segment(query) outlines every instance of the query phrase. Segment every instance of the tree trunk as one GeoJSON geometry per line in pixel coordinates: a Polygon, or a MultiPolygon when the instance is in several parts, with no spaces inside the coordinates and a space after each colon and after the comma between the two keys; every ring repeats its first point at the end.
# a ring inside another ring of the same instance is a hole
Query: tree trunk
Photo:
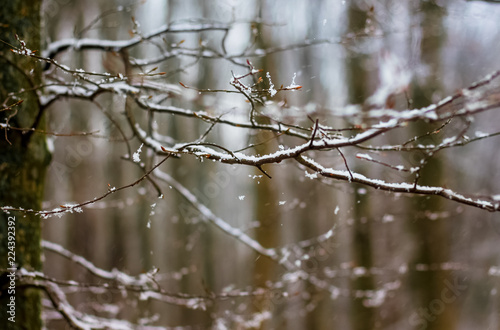
{"type": "MultiPolygon", "coordinates": [[[[360,186],[354,185],[353,204],[353,213],[354,221],[352,231],[352,261],[354,267],[363,267],[368,270],[373,266],[373,250],[371,222],[370,217],[373,211],[370,205],[368,194],[360,193],[358,189],[360,186]]],[[[361,104],[369,97],[369,77],[370,73],[365,68],[364,62],[369,59],[367,55],[353,51],[349,51],[348,60],[346,64],[347,75],[347,79],[349,86],[349,103],[356,104],[361,104]]],[[[353,294],[351,309],[351,319],[352,329],[358,330],[365,329],[374,329],[376,318],[373,308],[365,306],[364,302],[364,298],[355,297],[354,293],[360,291],[367,292],[375,289],[374,278],[368,272],[366,276],[356,277],[351,280],[351,290],[353,294]]],[[[347,13],[349,21],[348,32],[353,33],[358,33],[363,32],[366,28],[369,8],[364,8],[360,7],[358,2],[351,2],[347,13]]],[[[366,173],[366,168],[359,166],[354,169],[355,172],[366,173]]]]}
{"type": "MultiPolygon", "coordinates": [[[[24,288],[16,281],[14,294],[14,286],[7,275],[12,273],[7,268],[24,268],[28,270],[42,271],[41,252],[41,221],[39,216],[14,212],[0,214],[0,249],[1,287],[0,303],[3,307],[0,316],[0,323],[4,329],[38,329],[42,328],[40,290],[24,288]],[[8,252],[15,252],[15,265],[10,263],[8,256],[14,256],[8,252]],[[15,228],[15,241],[9,241],[9,235],[15,228]],[[5,307],[13,300],[16,306],[5,307]]],[[[45,172],[50,159],[44,135],[31,132],[23,134],[20,130],[2,130],[0,141],[0,205],[39,210],[41,205],[45,172]]],[[[40,108],[35,92],[30,89],[41,82],[41,64],[30,57],[14,54],[10,51],[11,47],[2,42],[0,56],[0,98],[1,102],[0,121],[3,125],[7,121],[11,127],[44,129],[44,120],[39,116],[40,108]],[[11,108],[6,108],[21,99],[23,103],[11,108]]],[[[13,0],[4,2],[0,8],[0,39],[14,46],[20,47],[15,35],[26,42],[26,46],[33,50],[40,51],[40,0],[13,0]]]]}
{"type": "MultiPolygon", "coordinates": [[[[415,312],[411,315],[410,324],[417,329],[456,329],[458,317],[455,303],[456,295],[451,299],[445,299],[449,289],[449,284],[458,283],[458,278],[452,272],[439,268],[425,271],[412,271],[410,278],[410,284],[415,296],[415,312]]],[[[415,236],[417,247],[410,267],[416,269],[419,264],[434,266],[439,265],[450,260],[450,229],[444,221],[432,221],[427,214],[443,211],[442,199],[425,196],[414,196],[413,201],[413,206],[409,216],[412,232],[415,236]]],[[[443,21],[445,13],[441,7],[431,2],[421,4],[415,9],[421,23],[422,34],[420,47],[422,63],[428,66],[431,73],[422,85],[415,85],[412,91],[414,109],[424,107],[434,102],[433,95],[443,90],[439,78],[442,74],[441,63],[442,49],[445,38],[443,21]]],[[[422,171],[419,185],[445,186],[444,180],[445,163],[436,156],[429,159],[422,171]]],[[[420,122],[416,125],[414,133],[410,136],[421,136],[435,128],[420,122]]],[[[419,154],[412,156],[412,166],[420,166],[419,154]]],[[[421,139],[418,143],[429,144],[436,143],[431,139],[421,139]]]]}

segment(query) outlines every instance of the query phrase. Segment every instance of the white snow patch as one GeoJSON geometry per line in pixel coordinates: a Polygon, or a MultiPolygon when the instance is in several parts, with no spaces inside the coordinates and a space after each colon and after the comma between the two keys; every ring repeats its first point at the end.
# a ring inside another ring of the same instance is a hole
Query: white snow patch
{"type": "Polygon", "coordinates": [[[355,267],[353,270],[353,274],[357,277],[363,276],[367,274],[367,269],[364,267],[355,267]]]}
{"type": "Polygon", "coordinates": [[[385,223],[394,221],[394,216],[391,214],[385,214],[382,219],[382,223],[383,222],[385,223]]]}
{"type": "Polygon", "coordinates": [[[277,93],[277,92],[274,87],[274,85],[271,80],[271,76],[269,72],[267,72],[266,75],[267,79],[268,77],[269,83],[269,93],[271,97],[274,97],[277,93]]]}
{"type": "Polygon", "coordinates": [[[453,137],[445,138],[442,143],[441,145],[447,145],[453,143],[456,139],[456,138],[454,135],[453,137]]]}
{"type": "Polygon", "coordinates": [[[372,104],[378,106],[385,106],[385,104],[391,95],[396,95],[403,92],[407,89],[412,77],[411,71],[407,69],[407,65],[403,63],[401,58],[389,52],[384,52],[381,57],[379,63],[379,77],[380,85],[374,94],[367,100],[369,104],[372,104]]]}
{"type": "Polygon", "coordinates": [[[140,156],[141,151],[142,153],[142,148],[144,144],[142,143],[141,145],[133,155],[133,160],[135,163],[139,163],[141,161],[140,156]]]}
{"type": "Polygon", "coordinates": [[[306,170],[305,172],[305,176],[311,179],[312,181],[312,179],[316,179],[318,177],[318,173],[317,172],[313,173],[308,173],[306,170]]]}
{"type": "Polygon", "coordinates": [[[295,89],[301,87],[299,84],[298,86],[295,82],[296,74],[295,72],[292,78],[292,83],[289,85],[284,88],[295,89]]]}
{"type": "Polygon", "coordinates": [[[47,148],[50,153],[54,153],[55,148],[54,145],[54,137],[49,137],[46,139],[47,143],[47,148]]]}
{"type": "Polygon", "coordinates": [[[496,266],[491,266],[488,272],[488,275],[493,276],[500,276],[500,267],[496,266]]]}
{"type": "Polygon", "coordinates": [[[370,155],[366,154],[363,154],[359,153],[355,155],[357,156],[356,157],[360,159],[372,160],[372,157],[370,155]]]}

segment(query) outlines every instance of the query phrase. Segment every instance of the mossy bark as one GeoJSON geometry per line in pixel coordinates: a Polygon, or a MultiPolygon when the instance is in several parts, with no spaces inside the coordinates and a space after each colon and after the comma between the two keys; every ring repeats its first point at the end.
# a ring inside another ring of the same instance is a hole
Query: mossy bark
{"type": "MultiPolygon", "coordinates": [[[[17,212],[6,213],[2,212],[0,216],[0,248],[1,290],[0,302],[1,306],[0,323],[3,329],[38,329],[42,328],[41,315],[41,294],[39,290],[26,288],[16,281],[15,294],[9,294],[9,282],[6,269],[12,266],[8,263],[8,252],[15,252],[15,267],[41,271],[41,221],[38,216],[17,212]],[[11,300],[11,296],[15,296],[15,323],[8,320],[12,315],[7,313],[7,303],[11,300]],[[8,245],[8,231],[15,229],[15,249],[8,245]],[[16,219],[14,228],[9,228],[8,220],[16,219]]],[[[43,185],[46,168],[50,160],[50,155],[46,147],[45,136],[37,133],[28,133],[17,130],[2,130],[0,140],[0,205],[18,207],[35,210],[40,209],[43,192],[43,185]]],[[[4,110],[0,112],[0,122],[5,123],[7,119],[10,126],[21,128],[30,128],[34,126],[39,129],[43,129],[44,122],[40,115],[40,107],[35,93],[32,88],[41,82],[41,64],[30,57],[15,54],[10,51],[12,47],[2,43],[0,47],[0,101],[4,110]],[[10,109],[4,109],[20,100],[24,102],[10,109]]],[[[18,48],[19,43],[16,39],[16,34],[26,42],[27,47],[33,50],[40,50],[40,0],[14,0],[3,2],[0,8],[0,39],[18,48]]]]}

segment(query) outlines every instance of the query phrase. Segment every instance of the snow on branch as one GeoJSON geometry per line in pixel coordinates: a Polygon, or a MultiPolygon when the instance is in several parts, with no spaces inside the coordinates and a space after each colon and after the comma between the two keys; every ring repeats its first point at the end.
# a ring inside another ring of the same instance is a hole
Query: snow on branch
{"type": "MultiPolygon", "coordinates": [[[[41,53],[30,49],[22,39],[11,51],[16,55],[47,63],[43,84],[32,86],[41,107],[40,117],[47,108],[64,99],[84,100],[104,110],[97,99],[105,95],[119,97],[126,105],[116,113],[122,120],[111,121],[120,132],[129,153],[121,158],[144,171],[139,178],[117,188],[110,184],[96,197],[76,203],[63,202],[56,208],[44,210],[25,209],[21,206],[0,206],[0,210],[6,213],[14,211],[36,214],[45,220],[52,216],[83,212],[85,208],[94,205],[116,192],[131,188],[147,179],[161,193],[158,182],[165,182],[199,212],[207,223],[283,269],[281,277],[266,288],[205,293],[200,296],[168,292],[159,285],[156,268],[135,277],[117,269],[106,270],[57,244],[43,240],[42,247],[46,250],[64,257],[105,283],[98,285],[57,280],[42,273],[20,269],[16,274],[21,285],[35,287],[45,291],[53,306],[72,327],[83,329],[136,329],[144,326],[117,319],[100,317],[78,311],[70,304],[67,296],[70,289],[86,289],[93,294],[100,289],[135,294],[138,300],[152,300],[196,310],[206,310],[218,299],[260,295],[270,288],[284,288],[287,284],[303,281],[329,293],[332,299],[342,296],[366,298],[368,304],[380,304],[390,291],[397,290],[401,284],[398,280],[379,283],[375,290],[359,290],[341,289],[329,281],[336,276],[324,276],[304,270],[303,264],[310,256],[306,253],[308,248],[325,242],[336,234],[336,225],[321,235],[283,246],[266,247],[250,234],[218,216],[193,193],[160,167],[170,157],[191,157],[202,161],[206,159],[223,164],[255,167],[271,180],[266,167],[279,166],[285,161],[295,161],[309,179],[323,178],[362,185],[385,191],[409,194],[438,196],[454,202],[493,212],[500,211],[500,195],[475,197],[472,193],[463,194],[444,186],[428,186],[419,184],[420,175],[428,160],[444,149],[449,150],[500,135],[497,128],[491,134],[478,130],[469,137],[473,120],[478,114],[500,108],[500,71],[493,72],[481,80],[436,103],[417,109],[394,109],[391,98],[397,94],[406,93],[411,82],[411,74],[400,60],[389,54],[383,54],[379,88],[362,104],[346,105],[321,117],[304,106],[289,109],[283,94],[291,92],[301,93],[302,86],[296,83],[297,73],[286,87],[278,81],[278,76],[255,68],[249,59],[258,58],[281,52],[328,43],[341,43],[347,40],[320,39],[262,49],[253,44],[240,53],[231,55],[225,51],[224,41],[232,25],[216,22],[185,22],[168,24],[144,34],[134,29],[134,36],[127,40],[104,40],[89,38],[71,38],[53,42],[41,53]],[[227,88],[214,89],[189,86],[170,77],[205,58],[222,60],[237,67],[225,83],[227,88]],[[95,50],[116,54],[124,67],[123,72],[96,72],[59,63],[55,57],[68,50],[80,51],[95,50]],[[196,35],[206,31],[221,32],[221,51],[200,40],[197,46],[190,48],[181,43],[159,46],[145,58],[128,57],[134,47],[149,43],[154,44],[167,34],[192,33],[196,35]],[[168,129],[155,127],[153,118],[183,117],[201,127],[198,137],[182,140],[168,134],[168,129]],[[270,137],[252,144],[248,141],[238,149],[229,147],[229,142],[213,133],[215,127],[228,127],[246,137],[268,132],[270,137]],[[351,160],[376,166],[382,165],[384,170],[408,174],[402,182],[393,182],[368,176],[350,164],[351,160]],[[418,165],[407,166],[382,160],[384,150],[391,154],[418,151],[425,155],[418,165]],[[218,103],[206,107],[205,98],[214,94],[234,97],[240,101],[226,108],[218,103]],[[166,66],[168,59],[188,57],[193,63],[164,72],[158,72],[159,64],[166,66]],[[416,122],[429,126],[427,132],[415,137],[397,134],[416,122]],[[443,134],[452,124],[461,123],[460,129],[443,134]],[[258,153],[254,146],[268,143],[266,151],[258,153]],[[421,143],[426,139],[432,139],[432,143],[421,143]]],[[[0,125],[7,141],[10,130],[33,133],[53,134],[33,127],[14,127],[8,120],[0,125]]],[[[0,111],[16,113],[24,90],[5,100],[0,111]]],[[[371,270],[353,266],[349,271],[352,276],[362,276],[371,270]]],[[[500,270],[491,268],[490,276],[498,276],[500,270]]],[[[264,313],[258,317],[270,317],[264,313]]]]}
{"type": "Polygon", "coordinates": [[[352,179],[349,171],[338,170],[323,167],[318,163],[311,159],[306,157],[297,157],[296,160],[301,164],[319,174],[325,177],[346,181],[358,183],[372,187],[379,190],[383,190],[393,192],[418,194],[427,195],[437,195],[453,201],[491,211],[500,211],[500,203],[478,198],[466,197],[450,189],[441,187],[423,186],[417,184],[404,182],[400,183],[389,183],[379,179],[370,179],[359,173],[352,173],[352,179]]]}
{"type": "Polygon", "coordinates": [[[165,150],[164,154],[165,154],[164,158],[155,165],[143,175],[138,179],[131,183],[120,187],[119,188],[113,187],[108,183],[108,188],[107,192],[102,195],[91,200],[79,203],[66,203],[55,208],[50,210],[41,210],[25,209],[21,207],[5,206],[0,206],[0,210],[8,214],[12,211],[16,211],[26,213],[31,213],[39,216],[46,219],[54,215],[63,216],[64,214],[77,212],[78,213],[82,213],[84,207],[91,205],[99,201],[104,199],[110,195],[122,190],[130,188],[138,184],[142,181],[148,178],[151,173],[168,159],[172,155],[165,150]]]}
{"type": "MultiPolygon", "coordinates": [[[[126,111],[129,127],[144,146],[159,155],[189,155],[202,159],[208,159],[227,164],[236,164],[256,167],[267,175],[262,166],[295,159],[321,176],[352,182],[356,182],[388,191],[441,196],[454,201],[492,211],[499,211],[499,205],[496,201],[468,197],[443,187],[425,187],[418,184],[421,169],[426,163],[407,169],[400,165],[389,164],[362,156],[357,158],[387,166],[390,170],[403,171],[416,175],[414,182],[390,183],[376,179],[370,179],[347,168],[347,172],[322,167],[313,159],[306,155],[313,151],[327,152],[335,148],[341,155],[346,167],[349,162],[341,149],[355,147],[373,151],[391,150],[402,152],[406,150],[424,150],[428,159],[444,148],[461,146],[496,134],[484,135],[471,139],[466,136],[472,116],[482,112],[500,107],[500,71],[496,71],[461,91],[434,104],[418,109],[396,110],[376,107],[357,113],[348,112],[351,117],[359,117],[368,122],[343,133],[321,124],[316,120],[312,126],[291,125],[264,115],[256,107],[266,105],[261,98],[287,89],[275,89],[272,83],[269,88],[258,88],[259,83],[263,80],[260,76],[253,85],[242,80],[261,74],[247,59],[248,73],[234,74],[229,83],[250,103],[248,119],[244,120],[235,116],[217,116],[202,110],[198,111],[169,105],[163,105],[152,95],[163,92],[162,88],[152,88],[153,84],[135,81],[131,75],[121,75],[113,76],[69,68],[49,58],[40,57],[31,52],[21,52],[27,46],[21,43],[20,55],[32,57],[55,64],[62,71],[73,75],[78,83],[52,83],[45,87],[49,97],[41,95],[42,105],[47,106],[64,96],[91,100],[101,93],[124,95],[144,111],[188,117],[215,125],[220,124],[257,131],[261,130],[290,136],[302,140],[268,153],[259,155],[241,151],[231,151],[222,144],[185,141],[164,145],[166,141],[173,142],[171,138],[157,133],[149,133],[136,121],[131,106],[127,104],[126,111]],[[385,145],[379,147],[365,144],[384,134],[407,126],[412,122],[440,123],[462,117],[467,124],[462,131],[451,137],[443,138],[434,145],[409,145],[409,141],[394,146],[385,145]],[[269,124],[260,124],[254,119],[260,116],[268,119],[269,124]],[[98,76],[101,80],[93,80],[92,76],[98,76]]],[[[95,202],[95,200],[39,213],[45,216],[58,213],[77,211],[83,206],[95,202]]],[[[190,27],[184,26],[166,26],[147,34],[148,38],[175,31],[188,31],[190,27]]],[[[225,25],[202,24],[191,27],[191,32],[206,29],[226,29],[225,25]]],[[[140,40],[133,39],[119,44],[108,43],[106,47],[126,48],[140,40]]],[[[196,90],[200,93],[229,92],[228,90],[198,90],[180,83],[183,87],[196,90]]],[[[403,87],[405,81],[392,84],[390,90],[398,90],[403,87]]],[[[67,41],[56,44],[55,48],[76,44],[67,41]]],[[[81,45],[92,45],[90,41],[80,40],[81,45]]],[[[292,84],[294,90],[302,87],[295,84],[294,77],[292,84]]],[[[11,207],[2,207],[4,211],[17,210],[11,207]]],[[[155,74],[148,72],[143,77],[155,74]]],[[[265,73],[269,81],[271,74],[265,73]]]]}
{"type": "Polygon", "coordinates": [[[230,27],[229,25],[221,23],[174,23],[164,25],[142,36],[136,36],[128,40],[111,40],[91,39],[87,38],[81,39],[73,39],[73,38],[56,41],[48,45],[47,49],[43,51],[42,55],[47,58],[52,58],[59,53],[68,49],[80,50],[93,49],[105,51],[110,51],[119,52],[120,50],[130,48],[137,45],[146,40],[152,39],[168,33],[196,33],[206,31],[227,31],[230,27]]]}
{"type": "Polygon", "coordinates": [[[153,278],[155,270],[135,277],[128,275],[115,269],[112,271],[106,271],[95,266],[94,264],[82,257],[74,254],[58,244],[43,240],[42,243],[42,247],[47,250],[58,254],[83,267],[92,274],[102,279],[111,280],[120,285],[149,289],[156,287],[157,285],[153,278]]]}
{"type": "Polygon", "coordinates": [[[124,290],[140,294],[140,300],[146,300],[150,299],[193,309],[205,309],[209,298],[189,295],[173,294],[167,292],[160,287],[156,279],[158,269],[154,268],[148,272],[135,276],[131,276],[116,269],[109,271],[97,267],[92,263],[84,258],[69,251],[60,245],[43,240],[42,247],[47,250],[58,254],[81,266],[95,276],[103,280],[109,281],[111,283],[99,286],[109,289],[120,290],[124,290]]]}
{"type": "Polygon", "coordinates": [[[278,256],[275,249],[265,248],[256,241],[242,231],[231,226],[225,221],[213,214],[209,208],[199,202],[195,195],[168,174],[161,171],[156,171],[154,175],[171,186],[188,201],[209,221],[217,227],[229,235],[234,237],[260,254],[274,260],[278,260],[278,256]]]}
{"type": "MultiPolygon", "coordinates": [[[[397,111],[390,109],[372,109],[363,114],[363,119],[376,120],[371,126],[366,126],[349,134],[340,134],[316,121],[312,127],[290,126],[279,121],[274,124],[258,124],[254,119],[257,115],[255,103],[260,102],[253,86],[247,86],[241,79],[260,73],[248,60],[249,72],[241,75],[234,75],[230,83],[251,103],[250,118],[246,121],[216,117],[204,111],[198,111],[155,103],[152,99],[142,97],[144,85],[136,84],[131,85],[125,78],[116,80],[90,81],[85,77],[86,73],[59,65],[61,70],[72,73],[88,83],[85,87],[65,85],[52,85],[47,87],[47,92],[56,94],[44,101],[46,106],[60,97],[93,98],[100,93],[107,92],[118,94],[124,94],[142,109],[155,112],[188,117],[205,121],[213,125],[223,124],[241,128],[268,131],[300,138],[307,142],[282,148],[267,154],[255,155],[238,151],[233,152],[221,145],[196,142],[182,142],[171,145],[164,146],[162,142],[172,140],[158,134],[150,135],[135,121],[132,109],[128,106],[126,110],[129,123],[134,135],[147,147],[162,155],[191,155],[201,159],[208,159],[227,164],[254,166],[267,175],[262,166],[268,164],[277,164],[284,160],[295,159],[322,176],[348,181],[353,181],[388,191],[441,196],[451,200],[491,211],[499,211],[499,205],[493,201],[466,197],[449,189],[441,187],[425,187],[417,184],[422,166],[406,169],[400,165],[393,165],[360,156],[358,158],[384,165],[393,170],[415,173],[417,177],[414,182],[392,183],[367,178],[360,174],[323,168],[312,159],[304,156],[311,151],[327,151],[333,149],[338,149],[347,167],[347,160],[340,148],[357,147],[372,150],[427,150],[428,159],[441,149],[459,146],[497,134],[483,135],[472,140],[465,137],[469,124],[458,135],[444,139],[435,145],[429,146],[407,146],[407,142],[398,146],[366,147],[364,143],[395,129],[403,128],[413,121],[422,120],[429,123],[449,121],[453,118],[464,118],[469,122],[469,117],[484,111],[500,107],[500,71],[494,72],[478,82],[439,102],[423,108],[397,111]]],[[[44,215],[75,210],[86,203],[49,211],[44,211],[44,215]]],[[[276,92],[271,84],[271,88],[260,91],[270,94],[276,92]]],[[[6,211],[15,209],[2,207],[6,211]]]]}

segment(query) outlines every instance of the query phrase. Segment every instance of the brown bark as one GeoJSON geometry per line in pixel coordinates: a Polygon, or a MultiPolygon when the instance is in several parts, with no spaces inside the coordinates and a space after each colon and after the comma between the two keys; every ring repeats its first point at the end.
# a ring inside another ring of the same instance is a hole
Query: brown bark
{"type": "MultiPolygon", "coordinates": [[[[7,268],[15,267],[41,271],[42,267],[41,257],[41,221],[38,216],[16,212],[0,214],[0,249],[1,291],[0,302],[1,306],[0,323],[6,329],[38,329],[42,327],[40,294],[39,290],[26,288],[16,281],[15,289],[7,275],[11,273],[7,268]],[[14,314],[8,314],[6,308],[9,301],[15,296],[15,308],[8,308],[15,312],[15,323],[9,320],[14,314]],[[9,263],[9,256],[8,252],[15,252],[15,265],[9,263]],[[15,231],[15,240],[9,241],[9,233],[15,231]],[[15,220],[13,225],[7,220],[15,220]]],[[[50,155],[46,147],[45,136],[37,133],[23,133],[18,130],[2,130],[0,141],[0,205],[20,207],[27,209],[40,209],[43,192],[43,185],[46,168],[50,160],[50,155]]],[[[0,122],[5,123],[7,119],[10,126],[22,128],[36,128],[43,129],[44,122],[36,95],[32,87],[39,84],[41,77],[41,65],[30,57],[15,54],[10,51],[12,47],[2,42],[0,49],[0,100],[4,109],[22,99],[19,105],[0,112],[0,122]]],[[[5,1],[0,8],[0,40],[16,47],[20,45],[15,35],[26,42],[26,46],[32,50],[40,51],[40,0],[20,1],[5,1]]]]}

